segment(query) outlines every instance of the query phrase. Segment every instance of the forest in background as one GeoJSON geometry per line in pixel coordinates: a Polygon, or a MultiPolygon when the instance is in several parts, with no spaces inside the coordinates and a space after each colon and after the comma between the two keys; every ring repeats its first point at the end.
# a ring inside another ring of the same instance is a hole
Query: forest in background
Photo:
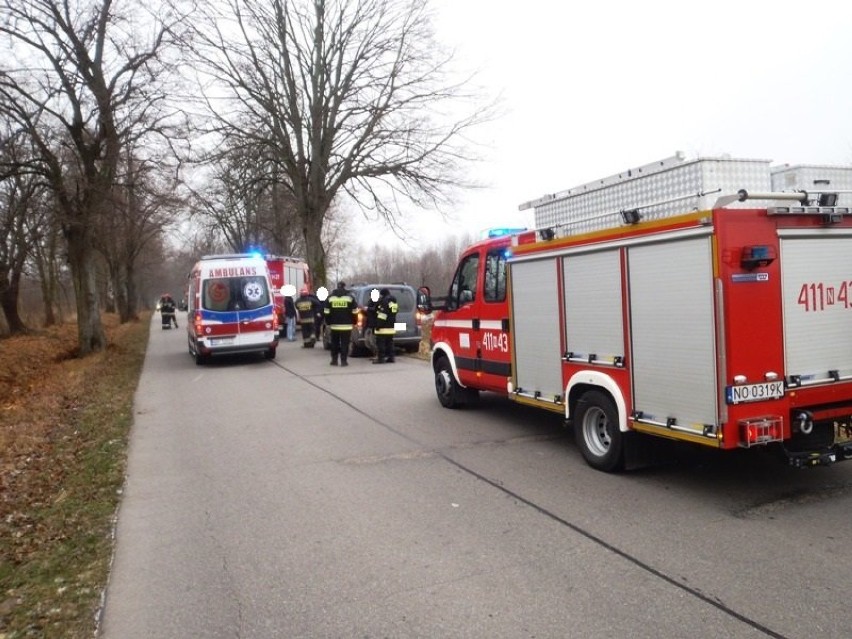
{"type": "Polygon", "coordinates": [[[136,319],[140,309],[149,308],[164,291],[180,296],[190,264],[204,254],[255,252],[302,257],[309,263],[315,286],[337,280],[381,279],[444,288],[459,250],[458,240],[418,251],[354,245],[351,235],[353,215],[396,230],[403,211],[439,216],[453,211],[454,194],[473,185],[465,176],[477,154],[473,131],[496,115],[497,102],[483,96],[470,75],[459,74],[453,55],[435,39],[429,0],[156,0],[152,3],[109,0],[0,0],[0,219],[0,335],[13,335],[71,320],[77,324],[80,355],[101,351],[107,344],[101,313],[115,313],[122,323],[136,319]]]}

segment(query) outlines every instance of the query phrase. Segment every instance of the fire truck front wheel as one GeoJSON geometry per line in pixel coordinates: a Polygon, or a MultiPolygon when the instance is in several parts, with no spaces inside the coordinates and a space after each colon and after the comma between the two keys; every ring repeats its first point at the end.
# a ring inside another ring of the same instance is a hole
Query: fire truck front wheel
{"type": "Polygon", "coordinates": [[[578,401],[574,426],[576,441],[585,460],[592,467],[605,472],[613,472],[623,468],[624,456],[624,438],[619,426],[617,409],[609,396],[602,392],[594,390],[585,393],[578,401]]]}
{"type": "Polygon", "coordinates": [[[435,386],[437,395],[440,402],[443,407],[452,409],[463,405],[473,398],[477,393],[468,389],[464,389],[459,385],[454,376],[450,365],[446,357],[441,357],[437,363],[435,369],[435,386]]]}

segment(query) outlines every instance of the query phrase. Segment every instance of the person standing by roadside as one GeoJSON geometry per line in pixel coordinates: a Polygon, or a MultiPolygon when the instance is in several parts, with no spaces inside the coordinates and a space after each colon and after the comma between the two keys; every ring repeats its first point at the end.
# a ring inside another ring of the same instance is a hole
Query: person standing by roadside
{"type": "Polygon", "coordinates": [[[293,298],[288,295],[284,295],[284,304],[286,328],[286,340],[292,342],[296,340],[295,333],[297,313],[293,298]]]}
{"type": "Polygon", "coordinates": [[[357,319],[358,307],[352,295],[346,288],[346,283],[341,281],[331,293],[325,302],[324,315],[327,328],[330,332],[331,358],[331,366],[337,366],[339,358],[340,366],[348,366],[348,359],[349,345],[352,329],[357,319]]]}
{"type": "Polygon", "coordinates": [[[364,343],[372,352],[377,354],[376,335],[375,336],[376,322],[376,305],[379,299],[380,294],[378,289],[374,288],[370,292],[369,301],[366,308],[366,312],[364,332],[364,343]]]}
{"type": "Polygon", "coordinates": [[[295,305],[298,315],[298,320],[301,330],[303,341],[303,347],[308,348],[313,348],[317,339],[317,333],[315,333],[316,319],[317,313],[322,313],[322,306],[318,298],[310,292],[309,288],[306,286],[301,289],[299,297],[295,301],[295,305]]]}
{"type": "Polygon", "coordinates": [[[379,298],[375,305],[376,319],[376,326],[375,331],[377,350],[377,357],[372,363],[376,364],[391,363],[395,362],[393,341],[395,333],[395,326],[398,304],[396,299],[387,288],[382,288],[379,292],[379,298]]]}

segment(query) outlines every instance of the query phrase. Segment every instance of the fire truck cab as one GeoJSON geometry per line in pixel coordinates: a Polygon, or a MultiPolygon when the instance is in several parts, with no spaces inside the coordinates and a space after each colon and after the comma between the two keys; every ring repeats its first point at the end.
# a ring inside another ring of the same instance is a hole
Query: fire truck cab
{"type": "Polygon", "coordinates": [[[437,310],[431,335],[433,380],[440,403],[449,409],[471,402],[480,391],[498,392],[517,402],[560,413],[572,424],[579,448],[589,465],[606,472],[621,469],[638,438],[646,445],[651,435],[726,450],[772,445],[783,451],[793,466],[816,466],[852,458],[852,264],[852,209],[835,206],[836,194],[754,192],[743,191],[716,197],[712,208],[648,219],[640,208],[619,211],[619,223],[577,233],[568,226],[498,234],[463,252],[444,304],[437,310]]]}

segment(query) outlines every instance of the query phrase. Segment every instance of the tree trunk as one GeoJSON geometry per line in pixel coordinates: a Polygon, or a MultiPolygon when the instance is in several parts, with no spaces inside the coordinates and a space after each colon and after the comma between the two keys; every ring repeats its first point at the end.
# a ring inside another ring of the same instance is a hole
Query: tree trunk
{"type": "Polygon", "coordinates": [[[76,300],[79,349],[79,355],[83,356],[104,350],[108,344],[101,320],[97,294],[95,252],[85,229],[73,226],[69,231],[67,236],[69,262],[76,300]]]}
{"type": "Polygon", "coordinates": [[[57,233],[52,228],[47,235],[45,245],[36,244],[34,255],[36,267],[38,272],[44,312],[44,326],[52,326],[58,323],[55,309],[59,307],[58,293],[58,274],[56,265],[57,255],[57,233]]]}
{"type": "Polygon", "coordinates": [[[44,311],[44,326],[52,326],[57,324],[57,317],[54,310],[56,303],[56,295],[57,283],[54,268],[49,268],[46,274],[42,272],[41,289],[44,311]]]}
{"type": "Polygon", "coordinates": [[[121,323],[133,321],[137,319],[136,304],[136,288],[134,280],[134,268],[129,264],[125,264],[122,270],[123,275],[121,293],[118,298],[119,308],[119,314],[121,323]]]}
{"type": "Polygon", "coordinates": [[[21,318],[19,312],[19,304],[20,272],[14,270],[9,277],[5,277],[0,280],[0,306],[5,316],[9,334],[12,335],[26,333],[28,330],[21,318]]]}
{"type": "Polygon", "coordinates": [[[123,268],[119,262],[108,261],[108,269],[109,283],[107,293],[107,300],[105,310],[110,313],[118,313],[121,324],[128,321],[126,314],[127,310],[125,277],[124,276],[123,268]]]}
{"type": "Polygon", "coordinates": [[[322,227],[321,222],[304,220],[302,226],[303,235],[306,249],[306,258],[311,274],[312,281],[315,289],[319,286],[326,285],[329,289],[333,289],[336,283],[327,282],[326,263],[326,254],[323,246],[321,237],[322,233],[322,227]]]}

